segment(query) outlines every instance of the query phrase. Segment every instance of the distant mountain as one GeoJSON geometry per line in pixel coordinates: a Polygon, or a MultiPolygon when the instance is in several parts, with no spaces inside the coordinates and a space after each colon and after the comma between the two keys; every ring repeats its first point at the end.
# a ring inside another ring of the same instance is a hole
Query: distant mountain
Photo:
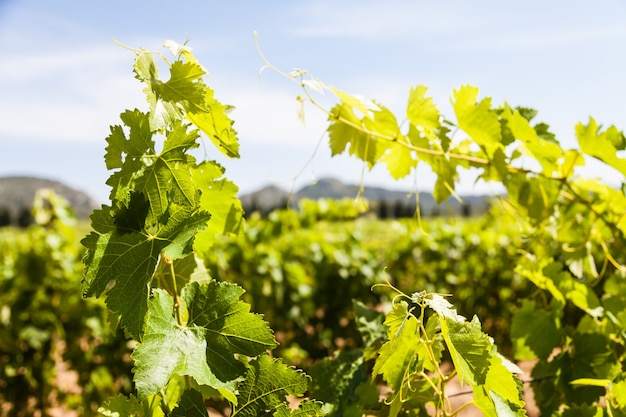
{"type": "MultiPolygon", "coordinates": [[[[307,185],[292,194],[274,185],[266,186],[254,192],[239,196],[247,213],[257,210],[264,212],[268,212],[276,208],[285,208],[288,201],[291,206],[296,206],[301,199],[311,199],[328,198],[332,199],[353,198],[358,194],[359,185],[347,184],[337,179],[331,178],[324,178],[313,184],[307,185]]],[[[452,198],[441,204],[437,204],[431,193],[419,192],[419,202],[422,214],[433,215],[449,214],[453,215],[482,213],[487,209],[489,196],[462,196],[463,204],[452,198]]],[[[416,199],[414,193],[407,191],[390,190],[382,187],[364,186],[364,197],[374,206],[385,204],[389,206],[398,205],[403,205],[414,211],[416,199]]]]}
{"type": "Polygon", "coordinates": [[[86,219],[94,208],[98,206],[95,200],[85,192],[74,189],[58,181],[34,177],[24,176],[11,176],[7,177],[0,177],[0,209],[11,212],[14,217],[19,216],[23,209],[32,207],[33,201],[36,191],[42,188],[48,188],[68,200],[78,218],[82,219],[86,219]]]}

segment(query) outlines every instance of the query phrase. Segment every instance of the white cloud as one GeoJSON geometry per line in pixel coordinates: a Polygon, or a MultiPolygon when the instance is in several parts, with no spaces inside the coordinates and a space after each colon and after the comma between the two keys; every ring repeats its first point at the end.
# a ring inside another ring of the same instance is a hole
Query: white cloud
{"type": "Polygon", "coordinates": [[[624,12],[623,7],[604,7],[591,3],[573,7],[570,2],[558,1],[549,3],[534,1],[516,4],[496,2],[469,3],[464,1],[432,2],[413,2],[398,0],[378,2],[364,0],[357,2],[346,1],[340,2],[319,1],[296,6],[292,11],[293,16],[304,22],[292,28],[292,35],[307,38],[356,38],[362,41],[378,43],[414,45],[435,50],[464,50],[468,49],[521,51],[556,48],[593,42],[615,41],[626,37],[626,28],[623,24],[624,12]]]}
{"type": "Polygon", "coordinates": [[[6,122],[0,124],[0,137],[10,140],[24,140],[33,139],[53,141],[77,141],[86,142],[103,140],[103,135],[108,135],[108,126],[117,122],[117,117],[124,109],[142,104],[141,84],[134,78],[132,71],[133,53],[111,44],[87,47],[82,47],[60,49],[53,53],[46,51],[40,52],[30,51],[12,55],[0,65],[0,90],[4,92],[0,97],[0,113],[6,122]]]}

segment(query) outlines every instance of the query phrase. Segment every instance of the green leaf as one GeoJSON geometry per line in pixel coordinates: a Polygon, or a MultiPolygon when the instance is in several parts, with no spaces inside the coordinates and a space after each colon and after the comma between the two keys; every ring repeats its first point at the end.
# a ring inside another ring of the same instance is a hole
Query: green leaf
{"type": "Polygon", "coordinates": [[[207,343],[205,337],[207,330],[196,326],[179,326],[174,317],[174,299],[163,290],[155,289],[150,300],[147,314],[143,340],[136,348],[131,356],[134,361],[134,381],[140,399],[166,388],[169,381],[174,375],[190,375],[198,384],[208,385],[217,389],[230,400],[234,400],[234,382],[222,382],[213,373],[206,361],[206,353],[207,343]]]}
{"type": "Polygon", "coordinates": [[[189,323],[206,329],[206,361],[217,376],[224,381],[232,380],[241,376],[246,369],[240,360],[235,359],[235,353],[253,357],[261,354],[278,345],[270,328],[261,315],[250,313],[250,305],[238,299],[245,291],[240,287],[234,284],[211,281],[202,283],[192,282],[184,288],[182,297],[186,304],[189,314],[189,323]]]}
{"type": "Polygon", "coordinates": [[[398,140],[401,136],[396,117],[389,109],[381,105],[372,103],[375,107],[366,114],[362,119],[364,128],[368,131],[381,138],[380,140],[389,141],[398,140]]]}
{"type": "Polygon", "coordinates": [[[464,131],[478,144],[483,147],[489,158],[492,158],[496,150],[503,149],[501,133],[501,127],[497,113],[491,110],[491,98],[486,98],[477,103],[478,92],[478,88],[466,85],[454,91],[452,104],[458,121],[458,127],[464,131]]]}
{"type": "Polygon", "coordinates": [[[257,417],[268,411],[274,410],[286,401],[285,395],[301,396],[307,391],[309,379],[305,374],[291,367],[286,366],[279,360],[271,360],[268,355],[263,355],[245,365],[248,369],[245,379],[238,385],[237,405],[234,406],[232,417],[238,416],[245,417],[257,417]]]}
{"type": "Polygon", "coordinates": [[[206,111],[205,98],[205,94],[208,87],[201,80],[206,73],[202,66],[195,62],[184,62],[177,60],[170,65],[170,79],[164,83],[156,79],[152,84],[152,89],[155,93],[158,99],[168,102],[182,103],[188,112],[199,111],[206,111]]]}
{"type": "Polygon", "coordinates": [[[367,307],[365,304],[357,300],[353,300],[353,306],[355,314],[355,323],[363,339],[367,351],[369,347],[374,347],[381,344],[386,341],[388,328],[384,323],[385,317],[383,313],[367,307]]]}
{"type": "Polygon", "coordinates": [[[139,111],[121,113],[121,118],[129,129],[128,139],[121,127],[113,127],[111,135],[107,139],[108,144],[105,157],[108,169],[121,168],[111,175],[106,183],[112,187],[111,196],[112,200],[124,201],[127,197],[130,187],[145,194],[149,199],[151,216],[149,221],[153,222],[165,213],[171,203],[195,205],[195,188],[192,181],[190,165],[195,164],[195,158],[186,153],[190,150],[198,147],[198,131],[188,131],[188,126],[176,121],[167,129],[162,151],[157,154],[148,115],[139,111]]]}
{"type": "Polygon", "coordinates": [[[433,161],[431,168],[432,170],[437,176],[433,192],[433,196],[438,204],[444,201],[452,195],[452,191],[454,190],[456,181],[458,180],[457,165],[458,160],[451,160],[444,158],[438,158],[433,161]]]}
{"type": "Polygon", "coordinates": [[[406,381],[407,376],[411,373],[413,365],[416,361],[416,356],[421,343],[420,336],[418,330],[418,320],[411,314],[407,310],[406,303],[395,303],[392,311],[388,315],[385,323],[389,328],[389,340],[384,344],[380,350],[373,369],[373,375],[383,375],[383,378],[394,391],[398,392],[406,381]]]}
{"type": "Polygon", "coordinates": [[[195,164],[195,159],[186,153],[190,150],[197,147],[198,132],[194,131],[188,132],[187,127],[176,121],[166,132],[166,138],[161,152],[153,158],[153,162],[147,167],[141,176],[137,178],[135,187],[144,191],[150,200],[151,210],[154,217],[162,216],[172,203],[194,206],[196,201],[196,189],[192,179],[190,165],[195,164]]]}
{"type": "Polygon", "coordinates": [[[491,354],[492,342],[487,334],[482,332],[480,322],[476,316],[471,322],[460,322],[444,317],[441,321],[441,326],[442,334],[461,382],[468,381],[472,386],[484,384],[491,364],[491,354]]]}
{"type": "Polygon", "coordinates": [[[626,380],[622,380],[611,385],[609,394],[612,401],[621,411],[626,411],[626,380]]]}
{"type": "Polygon", "coordinates": [[[520,114],[517,110],[513,111],[507,107],[501,116],[508,120],[508,126],[517,140],[521,141],[521,148],[524,153],[533,157],[539,162],[543,169],[544,174],[550,176],[557,170],[557,162],[563,155],[563,151],[558,144],[541,138],[536,130],[530,125],[528,120],[520,114]]]}
{"type": "MultiPolygon", "coordinates": [[[[521,308],[513,315],[511,327],[511,338],[530,348],[540,360],[546,360],[550,355],[561,339],[561,333],[559,323],[559,318],[554,311],[548,311],[538,308],[533,300],[523,300],[521,308]]],[[[531,359],[533,358],[519,357],[517,359],[531,359]]]]}
{"type": "Polygon", "coordinates": [[[243,210],[241,202],[237,196],[239,189],[234,183],[223,177],[224,168],[215,162],[203,162],[196,167],[193,172],[193,179],[198,189],[202,191],[200,202],[201,208],[212,214],[212,219],[209,223],[207,228],[196,237],[194,247],[197,253],[202,254],[209,250],[217,236],[239,235],[243,226],[243,210]]]}
{"type": "Polygon", "coordinates": [[[98,408],[97,412],[101,415],[109,417],[120,416],[129,416],[142,417],[151,415],[148,410],[145,410],[143,403],[134,396],[127,397],[120,394],[107,400],[98,408]]]}
{"type": "MultiPolygon", "coordinates": [[[[412,169],[417,166],[417,161],[412,154],[412,150],[398,142],[390,142],[383,145],[382,147],[380,143],[378,145],[379,148],[387,148],[378,160],[386,164],[390,175],[397,180],[405,177],[411,173],[412,169]]],[[[405,138],[401,138],[402,141],[405,138]]]]}
{"type": "Polygon", "coordinates": [[[453,305],[445,298],[439,294],[429,294],[424,298],[424,302],[432,309],[442,318],[447,319],[461,323],[465,321],[464,317],[459,315],[453,305]]]}
{"type": "Polygon", "coordinates": [[[402,301],[393,304],[391,313],[390,311],[385,318],[384,324],[388,329],[387,333],[389,341],[399,336],[403,330],[404,326],[410,315],[408,302],[402,301]]]}
{"type": "Polygon", "coordinates": [[[362,121],[357,117],[352,108],[344,104],[334,106],[329,117],[330,123],[328,128],[329,140],[332,156],[343,153],[349,144],[348,153],[368,163],[369,168],[373,167],[377,160],[377,145],[376,140],[362,130],[362,121]]]}
{"type": "MultiPolygon", "coordinates": [[[[135,177],[130,173],[137,172],[141,173],[144,163],[142,157],[155,154],[153,138],[153,133],[150,126],[148,115],[136,109],[133,111],[128,110],[120,114],[120,118],[129,129],[128,139],[121,125],[111,126],[111,133],[106,140],[108,145],[105,149],[105,160],[107,169],[124,168],[126,172],[120,173],[116,173],[106,182],[115,189],[120,181],[114,181],[127,175],[130,179],[135,177]]],[[[125,179],[124,185],[128,185],[129,179],[125,179]]]]}
{"type": "Polygon", "coordinates": [[[191,111],[186,114],[186,118],[197,126],[202,132],[206,134],[209,138],[221,152],[229,157],[235,158],[239,158],[239,144],[236,130],[233,127],[234,121],[228,117],[227,113],[231,108],[220,103],[214,96],[214,91],[207,86],[204,98],[204,111],[195,110],[191,111]]]}
{"type": "Polygon", "coordinates": [[[528,279],[538,287],[545,290],[549,291],[556,301],[561,304],[565,304],[565,298],[551,276],[552,268],[559,268],[557,262],[555,267],[549,265],[555,263],[553,259],[547,258],[537,259],[533,254],[528,254],[519,258],[518,259],[518,263],[515,268],[515,272],[528,279]]]}
{"type": "Polygon", "coordinates": [[[433,101],[432,97],[426,97],[427,87],[423,85],[419,85],[410,89],[407,110],[407,118],[411,124],[421,131],[424,135],[430,139],[437,137],[436,129],[440,127],[440,113],[433,101]]]}
{"type": "Polygon", "coordinates": [[[309,374],[312,379],[310,386],[310,396],[318,400],[332,405],[334,415],[344,415],[348,409],[361,406],[366,406],[368,401],[359,395],[363,390],[364,385],[369,386],[369,374],[360,349],[351,351],[339,351],[333,358],[327,357],[316,363],[310,369],[309,374]]]}
{"type": "Polygon", "coordinates": [[[589,122],[586,126],[581,123],[576,125],[576,134],[581,151],[602,161],[615,169],[626,177],[626,159],[617,156],[617,145],[620,149],[624,149],[624,144],[626,141],[623,133],[613,126],[603,132],[600,132],[600,127],[594,119],[590,118],[589,122]]]}
{"type": "Polygon", "coordinates": [[[494,345],[490,357],[490,366],[484,384],[480,386],[473,386],[474,398],[477,405],[481,410],[485,416],[492,416],[496,417],[507,416],[517,417],[527,415],[524,409],[523,392],[523,384],[511,371],[501,356],[497,353],[494,345]]]}
{"type": "Polygon", "coordinates": [[[177,407],[172,410],[171,417],[208,417],[208,412],[204,403],[204,399],[201,392],[191,389],[184,392],[177,407]]]}
{"type": "Polygon", "coordinates": [[[321,417],[326,415],[322,409],[323,404],[317,401],[313,401],[305,399],[298,406],[298,407],[292,410],[290,409],[289,405],[283,403],[278,406],[275,413],[274,412],[274,417],[321,417]]]}
{"type": "MultiPolygon", "coordinates": [[[[209,218],[207,213],[184,207],[171,207],[172,211],[166,224],[161,227],[156,234],[152,234],[144,229],[137,231],[125,229],[121,231],[115,223],[129,213],[119,213],[115,219],[115,211],[104,205],[102,209],[94,211],[91,217],[93,231],[80,242],[88,249],[84,259],[85,267],[83,282],[83,293],[87,296],[94,295],[99,296],[108,288],[106,295],[106,302],[109,309],[120,316],[121,323],[130,334],[140,340],[144,318],[147,308],[148,286],[152,280],[159,258],[162,254],[172,259],[179,258],[191,253],[194,235],[204,227],[209,218]]],[[[128,225],[131,220],[125,220],[121,224],[128,225]]]]}

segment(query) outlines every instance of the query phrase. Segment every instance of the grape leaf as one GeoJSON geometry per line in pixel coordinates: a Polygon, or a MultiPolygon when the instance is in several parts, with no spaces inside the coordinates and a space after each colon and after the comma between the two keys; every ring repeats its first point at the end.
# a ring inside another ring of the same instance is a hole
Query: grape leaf
{"type": "Polygon", "coordinates": [[[200,392],[192,389],[189,389],[184,392],[177,407],[172,410],[171,417],[208,417],[209,415],[205,405],[203,396],[200,392]]]}
{"type": "Polygon", "coordinates": [[[407,320],[398,336],[390,340],[383,345],[379,352],[379,356],[376,361],[374,366],[373,373],[377,375],[382,375],[387,383],[397,392],[406,381],[407,369],[411,367],[416,357],[417,352],[420,345],[420,339],[417,330],[417,319],[411,315],[407,320]]]}
{"type": "Polygon", "coordinates": [[[131,356],[134,361],[134,380],[139,398],[144,398],[165,388],[173,375],[188,375],[194,378],[200,385],[208,385],[217,389],[229,400],[234,400],[234,381],[222,382],[214,375],[206,361],[206,348],[205,329],[195,326],[186,327],[178,325],[174,316],[174,299],[163,290],[154,289],[152,297],[149,301],[143,340],[135,349],[131,356]]]}
{"type": "Polygon", "coordinates": [[[274,413],[274,417],[320,417],[326,415],[322,409],[323,404],[317,401],[313,401],[305,399],[293,410],[285,403],[279,405],[274,413]]]}
{"type": "Polygon", "coordinates": [[[203,162],[196,167],[193,172],[193,178],[197,188],[202,191],[200,202],[201,208],[212,214],[212,221],[208,224],[207,228],[196,237],[194,247],[197,253],[202,254],[209,250],[218,235],[238,235],[242,229],[243,219],[243,209],[240,201],[237,196],[238,188],[233,182],[223,177],[224,171],[223,167],[214,162],[203,162]]]}
{"type": "Polygon", "coordinates": [[[384,321],[384,325],[387,326],[387,336],[389,340],[391,340],[399,336],[402,331],[404,326],[410,315],[407,302],[403,301],[392,304],[392,310],[386,316],[384,321]]]}
{"type": "Polygon", "coordinates": [[[375,139],[361,130],[362,121],[358,117],[354,112],[352,108],[345,104],[337,105],[330,110],[332,111],[329,117],[330,123],[327,130],[329,135],[329,143],[331,150],[333,156],[343,153],[349,143],[348,154],[353,155],[366,162],[371,169],[376,162],[377,158],[376,143],[375,139]]]}
{"type": "Polygon", "coordinates": [[[120,394],[105,401],[97,410],[98,414],[105,416],[129,416],[142,417],[148,415],[150,415],[149,410],[145,410],[142,402],[132,395],[128,397],[120,394]]]}
{"type": "Polygon", "coordinates": [[[484,148],[489,158],[493,157],[494,154],[497,149],[503,149],[501,133],[501,127],[497,113],[491,110],[491,98],[486,98],[477,103],[478,92],[478,88],[466,85],[453,92],[454,99],[452,103],[457,119],[459,128],[466,132],[474,141],[484,148]]]}
{"type": "Polygon", "coordinates": [[[523,386],[521,381],[508,368],[505,364],[503,358],[497,353],[495,345],[492,348],[489,370],[483,385],[473,387],[474,397],[476,404],[485,416],[491,416],[496,417],[507,416],[518,417],[527,415],[524,409],[523,392],[523,386]]]}
{"type": "Polygon", "coordinates": [[[540,138],[537,131],[530,125],[528,120],[521,115],[517,110],[513,111],[507,107],[501,116],[508,120],[508,126],[513,134],[521,143],[521,148],[524,152],[537,160],[542,167],[544,172],[547,176],[551,176],[557,169],[557,162],[563,155],[563,151],[560,146],[556,143],[540,138]]]}
{"type": "Polygon", "coordinates": [[[401,136],[397,120],[394,114],[386,107],[373,103],[375,107],[364,116],[362,120],[366,130],[374,134],[383,138],[388,141],[393,140],[397,140],[401,136]]]}
{"type": "Polygon", "coordinates": [[[343,415],[347,409],[354,406],[358,401],[357,390],[360,385],[367,382],[369,377],[361,350],[353,350],[351,351],[339,351],[333,358],[327,357],[316,363],[310,369],[309,374],[312,379],[310,386],[310,396],[316,399],[333,405],[333,410],[335,415],[343,415]]]}
{"type": "MultiPolygon", "coordinates": [[[[538,309],[533,300],[523,300],[522,306],[513,316],[511,327],[511,339],[518,340],[533,351],[539,359],[546,360],[557,345],[561,338],[561,332],[559,328],[559,321],[555,311],[550,312],[542,309],[538,309]]],[[[518,359],[532,359],[519,357],[518,359]]]]}
{"type": "Polygon", "coordinates": [[[440,317],[445,318],[461,323],[465,321],[465,318],[457,313],[457,312],[453,305],[445,298],[439,294],[430,294],[424,298],[424,302],[440,316],[440,317]]]}
{"type": "Polygon", "coordinates": [[[276,408],[285,402],[285,395],[301,396],[307,391],[309,379],[305,374],[291,367],[286,366],[279,360],[271,360],[268,355],[262,355],[256,359],[246,364],[247,369],[246,378],[238,386],[237,402],[233,410],[232,417],[238,416],[245,417],[256,417],[276,408]]]}
{"type": "Polygon", "coordinates": [[[113,127],[107,141],[105,160],[109,169],[120,168],[120,170],[113,173],[106,183],[112,187],[111,200],[125,200],[130,186],[135,190],[144,192],[150,201],[151,223],[166,211],[170,202],[192,205],[195,203],[195,188],[192,181],[190,165],[195,164],[195,158],[186,152],[198,146],[198,131],[188,131],[188,127],[177,120],[167,129],[162,151],[157,154],[148,114],[136,110],[123,112],[120,117],[129,129],[128,139],[120,126],[113,127]]]}
{"type": "Polygon", "coordinates": [[[382,147],[380,143],[378,143],[379,148],[386,148],[385,152],[382,155],[379,160],[386,164],[390,175],[396,180],[405,177],[410,174],[411,170],[417,166],[417,160],[413,158],[412,153],[413,151],[407,147],[397,142],[390,142],[383,145],[382,147]]]}
{"type": "Polygon", "coordinates": [[[106,182],[114,188],[113,192],[119,183],[128,184],[129,180],[122,181],[118,180],[127,175],[131,178],[135,177],[129,174],[133,172],[142,172],[144,164],[142,157],[150,153],[154,154],[154,143],[152,139],[153,134],[150,125],[148,116],[140,110],[136,109],[132,111],[128,110],[120,114],[120,118],[124,124],[129,128],[129,137],[127,138],[122,126],[118,125],[112,126],[110,135],[106,138],[107,146],[105,149],[105,161],[107,169],[126,168],[127,173],[120,174],[118,173],[106,182]]]}
{"type": "Polygon", "coordinates": [[[205,110],[201,111],[194,110],[187,113],[186,118],[193,123],[204,133],[205,133],[220,151],[229,157],[239,158],[239,144],[236,130],[232,127],[235,122],[226,115],[230,108],[224,105],[214,98],[214,92],[211,88],[206,87],[204,99],[205,103],[205,110]]]}
{"type": "Polygon", "coordinates": [[[491,362],[491,352],[492,342],[488,335],[482,332],[480,322],[476,316],[471,322],[460,322],[444,317],[441,321],[441,331],[461,382],[467,381],[474,385],[484,385],[491,362]]]}
{"type": "Polygon", "coordinates": [[[357,300],[353,300],[353,307],[355,315],[355,324],[363,339],[366,353],[380,345],[387,339],[387,332],[388,328],[384,324],[385,316],[383,313],[367,307],[365,304],[357,300]]]}
{"type": "Polygon", "coordinates": [[[407,110],[407,120],[428,138],[433,139],[437,137],[436,130],[440,125],[440,113],[433,101],[432,97],[426,97],[427,87],[423,85],[410,88],[407,110]]]}
{"type": "Polygon", "coordinates": [[[263,321],[262,316],[250,312],[250,305],[238,299],[245,291],[240,287],[234,284],[212,281],[202,283],[192,282],[184,288],[182,297],[186,303],[189,314],[189,323],[206,329],[206,361],[217,376],[224,381],[232,380],[241,376],[245,370],[244,365],[234,357],[235,353],[250,356],[257,356],[278,345],[267,323],[263,321]]]}
{"type": "Polygon", "coordinates": [[[175,102],[165,102],[158,99],[152,85],[159,83],[158,76],[158,68],[151,53],[145,51],[141,51],[137,53],[134,65],[134,70],[137,79],[145,83],[146,87],[143,90],[150,108],[149,114],[150,118],[150,126],[155,131],[161,131],[168,125],[177,120],[182,120],[182,113],[180,108],[178,108],[175,102]]]}
{"type": "Polygon", "coordinates": [[[617,156],[617,149],[624,149],[624,144],[626,140],[623,133],[613,126],[603,132],[600,133],[600,127],[594,119],[590,118],[589,122],[586,126],[581,123],[577,124],[575,129],[577,138],[581,151],[598,159],[617,170],[626,177],[626,159],[617,156]]]}
{"type": "Polygon", "coordinates": [[[194,206],[196,190],[192,180],[190,165],[195,164],[195,158],[187,154],[188,150],[198,147],[198,135],[196,131],[187,132],[187,127],[177,120],[167,132],[162,151],[157,155],[153,156],[153,161],[136,181],[135,188],[144,191],[149,198],[152,212],[155,217],[164,213],[172,202],[194,206]]]}
{"type": "Polygon", "coordinates": [[[109,309],[120,316],[121,323],[130,334],[140,340],[144,317],[147,310],[148,286],[152,279],[161,253],[173,259],[182,257],[191,253],[194,235],[205,226],[210,217],[208,213],[186,207],[171,207],[172,211],[166,224],[161,226],[156,234],[152,234],[144,229],[140,231],[118,230],[114,210],[104,205],[101,210],[96,210],[91,216],[93,231],[80,242],[88,249],[84,259],[85,269],[82,285],[84,294],[100,296],[110,285],[115,284],[106,292],[106,302],[109,309]]]}
{"type": "Polygon", "coordinates": [[[151,80],[151,86],[157,97],[162,100],[171,102],[182,103],[188,112],[200,112],[207,111],[205,96],[206,91],[208,88],[202,79],[206,73],[200,64],[193,62],[184,62],[177,60],[170,65],[170,79],[164,83],[159,80],[151,80]]]}

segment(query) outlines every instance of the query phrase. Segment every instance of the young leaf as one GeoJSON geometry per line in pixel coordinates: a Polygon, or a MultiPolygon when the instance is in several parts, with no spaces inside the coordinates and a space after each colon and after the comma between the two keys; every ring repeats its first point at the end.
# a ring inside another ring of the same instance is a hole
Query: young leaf
{"type": "Polygon", "coordinates": [[[380,350],[373,369],[373,375],[382,375],[385,380],[395,392],[399,392],[401,388],[407,381],[407,377],[413,370],[411,369],[416,362],[416,356],[421,343],[418,328],[418,320],[408,311],[406,302],[394,304],[393,310],[388,315],[385,323],[389,328],[388,336],[389,340],[384,344],[380,350]]]}
{"type": "Polygon", "coordinates": [[[207,87],[201,80],[206,73],[200,64],[193,62],[184,62],[177,60],[170,65],[170,78],[167,82],[163,83],[157,80],[152,84],[152,89],[155,93],[158,99],[168,102],[182,103],[188,112],[193,111],[206,111],[205,98],[205,94],[207,87]]]}
{"type": "Polygon", "coordinates": [[[238,389],[237,402],[233,410],[232,417],[238,416],[245,417],[256,417],[275,409],[285,402],[285,395],[301,396],[307,391],[309,379],[305,374],[293,368],[286,366],[279,360],[271,360],[268,355],[262,355],[256,359],[246,364],[248,370],[244,381],[239,384],[238,389]]]}
{"type": "Polygon", "coordinates": [[[368,163],[369,168],[373,167],[377,160],[377,141],[370,135],[363,132],[362,125],[362,120],[355,114],[353,109],[346,104],[341,104],[335,106],[331,111],[330,120],[330,124],[327,130],[329,135],[329,140],[332,156],[343,153],[347,145],[349,145],[348,153],[368,163]]]}
{"type": "Polygon", "coordinates": [[[227,116],[229,108],[214,98],[214,91],[207,86],[204,98],[205,104],[205,111],[191,111],[186,114],[187,119],[193,123],[204,133],[205,133],[220,151],[229,157],[235,158],[239,158],[239,145],[237,133],[233,127],[234,121],[227,116]]]}
{"type": "Polygon", "coordinates": [[[432,140],[437,137],[435,130],[440,126],[440,113],[433,101],[432,97],[426,97],[427,87],[423,85],[410,88],[407,110],[407,118],[411,124],[420,130],[428,138],[432,140]]]}
{"type": "Polygon", "coordinates": [[[397,142],[390,142],[388,143],[378,143],[378,147],[382,149],[387,148],[380,158],[380,162],[384,162],[387,166],[390,175],[396,180],[405,177],[410,174],[411,170],[417,166],[417,160],[412,157],[412,150],[397,142]]]}
{"type": "Polygon", "coordinates": [[[547,176],[551,176],[557,169],[557,162],[563,155],[563,151],[558,144],[539,137],[538,132],[530,125],[528,120],[520,114],[517,110],[513,111],[507,107],[501,116],[509,122],[507,124],[515,138],[521,142],[521,148],[524,153],[533,157],[541,164],[543,171],[547,176]]]}
{"type": "Polygon", "coordinates": [[[206,353],[207,343],[205,337],[206,330],[197,326],[185,327],[178,325],[174,316],[174,299],[163,290],[153,289],[153,296],[149,302],[143,341],[137,346],[131,357],[134,361],[134,379],[139,398],[144,398],[165,388],[173,375],[188,375],[194,378],[200,385],[208,385],[217,389],[229,400],[234,401],[234,381],[223,382],[218,379],[209,367],[206,360],[206,353]]]}
{"type": "Polygon", "coordinates": [[[445,317],[441,321],[441,331],[461,382],[467,381],[472,385],[484,385],[489,368],[491,364],[491,349],[493,344],[488,335],[482,332],[480,322],[476,316],[471,322],[461,322],[445,317]]]}
{"type": "Polygon", "coordinates": [[[576,129],[576,134],[581,151],[598,159],[620,172],[622,175],[626,176],[626,160],[617,156],[617,147],[623,150],[625,141],[623,133],[613,126],[600,134],[600,128],[594,119],[590,118],[589,122],[586,126],[581,123],[577,124],[576,129]]]}
{"type": "Polygon", "coordinates": [[[242,229],[243,219],[243,209],[240,201],[237,196],[238,188],[234,183],[224,177],[224,168],[215,162],[202,162],[193,171],[193,178],[197,188],[202,191],[200,202],[202,209],[212,214],[212,219],[208,224],[207,228],[196,237],[194,248],[198,254],[202,254],[207,252],[218,235],[238,235],[242,229]]]}
{"type": "Polygon", "coordinates": [[[430,294],[424,298],[424,302],[440,316],[440,317],[461,323],[465,321],[465,318],[462,316],[457,314],[457,312],[453,305],[445,298],[439,294],[430,294]]]}
{"type": "Polygon", "coordinates": [[[489,158],[493,157],[494,153],[497,149],[503,149],[501,133],[501,126],[498,119],[498,115],[491,109],[491,98],[486,98],[477,103],[478,92],[478,88],[469,86],[463,86],[458,90],[454,90],[453,108],[456,114],[459,128],[466,132],[475,142],[484,148],[489,158]]]}

